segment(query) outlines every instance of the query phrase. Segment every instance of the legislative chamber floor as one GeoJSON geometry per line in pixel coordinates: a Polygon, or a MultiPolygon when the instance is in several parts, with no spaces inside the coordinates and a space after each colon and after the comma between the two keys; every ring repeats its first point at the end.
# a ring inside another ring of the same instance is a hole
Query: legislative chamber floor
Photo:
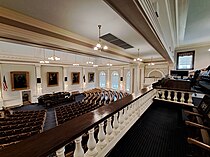
{"type": "Polygon", "coordinates": [[[186,157],[187,151],[187,144],[185,136],[185,128],[182,119],[182,112],[180,107],[164,103],[164,104],[156,102],[151,105],[151,106],[125,135],[116,145],[107,156],[110,157],[186,157]]]}

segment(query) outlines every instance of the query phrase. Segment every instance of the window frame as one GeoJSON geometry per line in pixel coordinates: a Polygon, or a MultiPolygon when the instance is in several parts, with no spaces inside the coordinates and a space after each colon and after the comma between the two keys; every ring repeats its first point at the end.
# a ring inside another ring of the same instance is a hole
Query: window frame
{"type": "Polygon", "coordinates": [[[176,66],[176,70],[193,70],[194,69],[194,65],[195,59],[194,61],[195,57],[195,50],[191,50],[193,51],[179,52],[177,52],[177,59],[176,66]],[[192,56],[192,59],[191,68],[187,68],[181,69],[179,67],[179,57],[181,56],[192,56]],[[185,54],[187,55],[184,55],[185,54]]]}

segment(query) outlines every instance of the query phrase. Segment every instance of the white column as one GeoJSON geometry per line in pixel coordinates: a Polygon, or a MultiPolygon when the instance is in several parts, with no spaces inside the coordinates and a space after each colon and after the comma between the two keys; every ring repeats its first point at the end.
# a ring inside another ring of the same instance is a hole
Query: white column
{"type": "MultiPolygon", "coordinates": [[[[1,66],[3,65],[0,64],[0,71],[1,77],[0,75],[1,79],[0,80],[2,80],[0,83],[1,83],[0,88],[1,86],[0,95],[0,110],[2,110],[4,105],[3,102],[3,84],[2,86],[3,78],[4,77],[2,71],[2,67],[1,66]]],[[[7,86],[8,84],[8,80],[6,80],[7,86]]]]}
{"type": "Polygon", "coordinates": [[[188,103],[191,104],[192,104],[192,93],[189,92],[189,94],[188,92],[189,96],[188,103]]]}
{"type": "Polygon", "coordinates": [[[120,109],[119,116],[119,121],[120,127],[118,128],[123,129],[124,127],[123,123],[124,121],[124,116],[123,111],[125,109],[122,109],[121,111],[120,109]]]}
{"type": "Polygon", "coordinates": [[[98,152],[96,148],[96,141],[94,137],[94,128],[92,128],[92,129],[88,131],[89,134],[89,138],[87,144],[88,150],[86,154],[84,155],[87,157],[92,157],[96,156],[98,152]]]}
{"type": "Polygon", "coordinates": [[[106,87],[109,88],[111,87],[111,83],[110,72],[110,68],[108,68],[107,71],[107,83],[106,87]]]}
{"type": "Polygon", "coordinates": [[[176,103],[178,99],[177,96],[177,91],[174,91],[174,100],[176,103]]]}
{"type": "Polygon", "coordinates": [[[135,66],[135,70],[134,79],[134,93],[138,94],[139,92],[139,83],[140,79],[138,78],[140,78],[139,69],[139,64],[135,66]]]}
{"type": "Polygon", "coordinates": [[[98,139],[97,148],[98,150],[102,150],[107,144],[105,138],[106,136],[104,132],[104,122],[100,123],[99,126],[98,139]]]}
{"type": "MultiPolygon", "coordinates": [[[[83,66],[82,71],[82,76],[81,75],[82,79],[82,84],[81,82],[82,86],[83,91],[87,90],[86,89],[86,87],[88,80],[88,79],[86,75],[86,70],[83,66]],[[84,83],[84,78],[83,77],[85,77],[85,81],[84,83]]],[[[96,76],[95,75],[95,77],[96,77],[96,76]]]]}
{"type": "Polygon", "coordinates": [[[185,98],[184,100],[184,93],[181,92],[181,100],[179,101],[184,102],[185,98]]]}
{"type": "Polygon", "coordinates": [[[134,68],[130,67],[130,72],[131,76],[130,81],[130,93],[132,93],[133,89],[133,82],[134,84],[133,79],[133,69],[134,68]]]}
{"type": "Polygon", "coordinates": [[[168,90],[168,94],[167,99],[170,100],[171,100],[171,92],[172,91],[168,90]]]}
{"type": "Polygon", "coordinates": [[[63,66],[63,83],[64,81],[63,86],[63,91],[68,91],[68,83],[70,79],[70,76],[68,76],[68,67],[67,66],[63,66]],[[67,81],[65,81],[65,77],[67,77],[67,81]]]}
{"type": "Polygon", "coordinates": [[[74,157],[84,157],[84,151],[81,144],[82,138],[82,136],[81,136],[76,139],[75,140],[75,144],[76,146],[75,145],[74,157]]]}
{"type": "Polygon", "coordinates": [[[42,94],[42,81],[43,81],[41,77],[41,65],[37,65],[39,64],[35,65],[36,74],[36,78],[40,78],[41,79],[41,83],[37,83],[36,81],[36,86],[37,86],[36,90],[37,96],[43,95],[42,94]]]}
{"type": "Polygon", "coordinates": [[[106,138],[107,142],[110,142],[111,141],[113,137],[112,132],[113,131],[111,123],[111,117],[107,119],[106,133],[106,138]]]}
{"type": "Polygon", "coordinates": [[[59,157],[65,157],[64,151],[65,153],[65,147],[63,147],[61,148],[60,149],[56,151],[56,156],[59,157]]]}
{"type": "Polygon", "coordinates": [[[162,92],[161,99],[165,99],[165,90],[162,90],[162,92]]]}
{"type": "Polygon", "coordinates": [[[118,113],[117,112],[114,116],[113,127],[114,129],[114,133],[117,135],[119,133],[118,129],[119,125],[117,117],[118,117],[118,113]]]}
{"type": "Polygon", "coordinates": [[[124,72],[124,67],[120,69],[120,77],[123,77],[123,81],[120,81],[120,90],[125,90],[124,81],[125,83],[124,72]]]}

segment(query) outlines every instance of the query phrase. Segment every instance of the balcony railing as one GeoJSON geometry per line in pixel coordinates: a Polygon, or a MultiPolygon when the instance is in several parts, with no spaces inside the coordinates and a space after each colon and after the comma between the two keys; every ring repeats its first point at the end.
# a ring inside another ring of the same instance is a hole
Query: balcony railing
{"type": "Polygon", "coordinates": [[[74,119],[68,121],[54,128],[29,138],[16,144],[11,145],[1,150],[0,151],[0,157],[9,157],[13,156],[20,157],[24,157],[28,156],[33,157],[47,156],[50,154],[56,152],[57,157],[64,157],[65,147],[68,143],[74,140],[75,144],[74,157],[85,157],[83,156],[100,157],[105,156],[123,136],[139,118],[147,109],[151,105],[153,100],[152,98],[157,94],[155,89],[151,89],[147,88],[142,90],[140,94],[136,95],[130,95],[124,98],[112,103],[108,105],[103,106],[93,111],[80,116],[74,119]],[[84,150],[82,144],[82,136],[88,132],[88,139],[86,144],[87,150],[84,150]],[[96,127],[99,129],[96,133],[95,130],[96,127]],[[93,134],[97,133],[97,138],[93,134]]]}

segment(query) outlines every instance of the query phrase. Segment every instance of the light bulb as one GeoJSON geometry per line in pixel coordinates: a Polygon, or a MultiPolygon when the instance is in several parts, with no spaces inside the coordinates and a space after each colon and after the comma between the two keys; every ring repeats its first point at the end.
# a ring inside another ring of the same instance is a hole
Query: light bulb
{"type": "Polygon", "coordinates": [[[210,49],[207,50],[210,51],[210,49]]]}
{"type": "Polygon", "coordinates": [[[48,60],[54,60],[54,58],[53,57],[49,57],[48,60]]]}
{"type": "Polygon", "coordinates": [[[96,47],[94,47],[94,50],[98,50],[98,48],[96,47]]]}
{"type": "Polygon", "coordinates": [[[105,50],[109,49],[108,48],[106,45],[102,48],[105,50]]]}
{"type": "Polygon", "coordinates": [[[49,63],[49,61],[44,61],[45,63],[49,63]]]}
{"type": "Polygon", "coordinates": [[[139,61],[143,61],[141,58],[139,61]]]}
{"type": "Polygon", "coordinates": [[[96,47],[99,48],[101,48],[101,44],[99,43],[97,43],[96,47]]]}
{"type": "Polygon", "coordinates": [[[132,60],[135,61],[136,61],[136,59],[132,60]]]}
{"type": "Polygon", "coordinates": [[[40,63],[44,63],[44,61],[40,61],[40,63]]]}
{"type": "Polygon", "coordinates": [[[57,61],[61,59],[59,57],[55,57],[56,62],[57,61]]]}

